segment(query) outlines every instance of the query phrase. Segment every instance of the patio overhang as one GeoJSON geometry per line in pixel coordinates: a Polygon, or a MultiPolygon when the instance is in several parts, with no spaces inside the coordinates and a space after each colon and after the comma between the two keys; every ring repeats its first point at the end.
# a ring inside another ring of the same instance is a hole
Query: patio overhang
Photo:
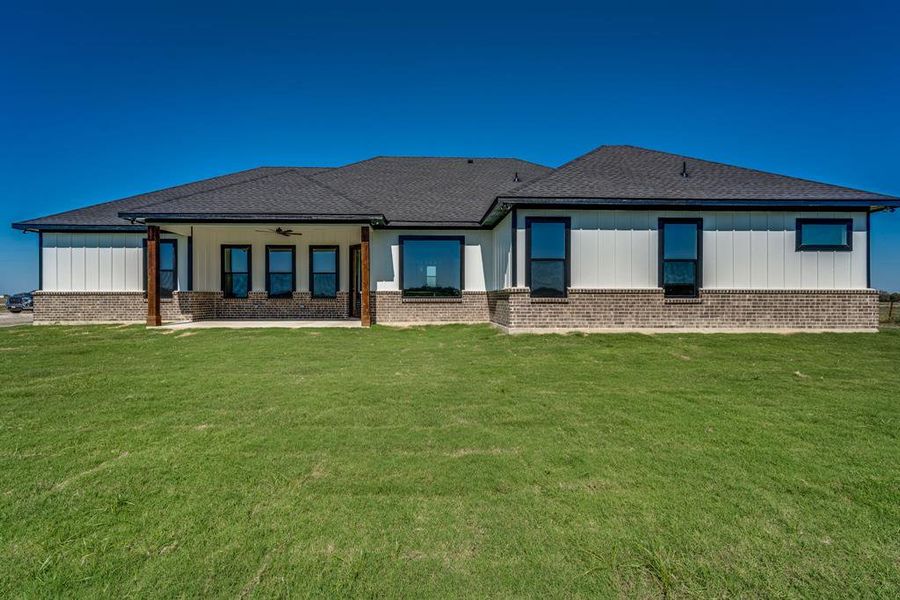
{"type": "Polygon", "coordinates": [[[133,224],[137,223],[146,224],[184,223],[211,224],[237,224],[244,223],[257,225],[263,223],[305,223],[328,224],[356,224],[379,225],[385,222],[384,214],[305,214],[283,213],[161,213],[139,212],[120,212],[119,216],[133,224]]]}
{"type": "Polygon", "coordinates": [[[156,327],[166,320],[185,318],[206,322],[211,320],[294,321],[305,323],[311,320],[330,321],[354,319],[364,327],[372,323],[370,296],[371,276],[370,243],[371,221],[275,219],[268,217],[257,221],[162,220],[146,219],[140,231],[145,232],[145,287],[147,303],[147,326],[156,327]],[[226,273],[226,265],[232,260],[243,261],[243,267],[226,273]],[[314,272],[313,256],[325,266],[330,259],[331,268],[323,267],[314,272]],[[233,272],[243,277],[243,287],[235,287],[233,272]],[[279,268],[270,270],[270,257],[279,259],[279,268]],[[284,284],[284,274],[289,274],[288,284],[284,284]],[[278,289],[272,290],[277,275],[278,289]],[[162,264],[162,255],[170,262],[162,264]]]}

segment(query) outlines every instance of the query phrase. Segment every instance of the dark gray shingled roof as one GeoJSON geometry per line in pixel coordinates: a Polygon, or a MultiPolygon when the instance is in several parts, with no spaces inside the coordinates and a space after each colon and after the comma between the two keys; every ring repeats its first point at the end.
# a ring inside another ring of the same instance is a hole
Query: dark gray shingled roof
{"type": "Polygon", "coordinates": [[[556,169],[513,158],[376,157],[336,168],[291,167],[261,167],[15,224],[18,229],[137,227],[124,218],[167,220],[276,220],[385,220],[389,226],[441,225],[448,226],[475,226],[494,222],[514,203],[612,202],[637,204],[649,202],[678,205],[745,205],[766,201],[776,205],[841,203],[856,206],[900,206],[898,198],[630,146],[603,146],[556,169]]]}
{"type": "Polygon", "coordinates": [[[526,182],[550,172],[550,168],[518,159],[502,158],[385,157],[381,156],[317,174],[313,177],[350,198],[363,202],[384,214],[389,223],[443,223],[477,224],[488,206],[498,195],[526,182]]]}
{"type": "Polygon", "coordinates": [[[324,217],[369,220],[380,217],[381,213],[359,202],[347,198],[334,190],[306,175],[299,169],[290,168],[250,179],[157,202],[131,210],[121,211],[120,216],[127,218],[152,216],[156,219],[168,219],[189,220],[193,218],[215,217],[224,220],[260,220],[290,218],[300,218],[315,219],[324,217]]]}
{"type": "Polygon", "coordinates": [[[502,197],[535,198],[654,199],[704,200],[897,200],[891,197],[838,186],[780,175],[626,145],[622,146],[603,146],[568,163],[535,181],[520,186],[502,197]],[[689,176],[682,177],[683,167],[689,176]]]}
{"type": "MultiPolygon", "coordinates": [[[[326,169],[319,167],[259,167],[172,187],[160,190],[59,213],[14,224],[16,228],[27,229],[31,226],[52,227],[93,227],[97,228],[129,226],[128,222],[119,216],[119,213],[184,196],[225,187],[240,182],[251,180],[291,169],[306,174],[312,174],[326,169]]],[[[142,230],[146,227],[138,225],[133,228],[142,230]]]]}

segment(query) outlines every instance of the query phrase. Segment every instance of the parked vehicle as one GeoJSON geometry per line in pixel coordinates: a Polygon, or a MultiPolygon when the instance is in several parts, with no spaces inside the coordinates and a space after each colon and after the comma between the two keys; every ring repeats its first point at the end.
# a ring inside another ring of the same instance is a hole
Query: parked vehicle
{"type": "Polygon", "coordinates": [[[6,309],[13,313],[18,313],[24,310],[33,310],[33,297],[31,292],[27,292],[25,293],[13,294],[6,299],[6,309]]]}

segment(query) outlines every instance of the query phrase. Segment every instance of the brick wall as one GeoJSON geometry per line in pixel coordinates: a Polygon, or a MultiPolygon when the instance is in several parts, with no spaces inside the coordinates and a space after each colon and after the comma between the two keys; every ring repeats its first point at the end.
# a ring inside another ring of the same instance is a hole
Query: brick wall
{"type": "MultiPolygon", "coordinates": [[[[464,292],[461,299],[403,299],[400,292],[377,292],[370,295],[374,323],[464,323],[493,322],[512,329],[541,328],[576,328],[833,329],[875,329],[878,323],[877,293],[871,290],[702,290],[699,299],[684,300],[666,299],[660,289],[589,290],[572,288],[567,299],[532,299],[527,289],[519,288],[488,292],[464,292]]],[[[349,314],[348,294],[341,291],[335,299],[313,299],[308,292],[297,292],[289,299],[270,299],[265,292],[252,292],[248,299],[225,299],[220,292],[175,292],[173,299],[161,300],[162,319],[168,321],[216,319],[343,319],[349,314]]],[[[142,292],[35,292],[34,314],[36,323],[73,322],[146,322],[146,300],[142,292]]]]}
{"type": "Polygon", "coordinates": [[[699,299],[666,299],[661,289],[643,289],[603,290],[571,289],[567,299],[533,299],[526,288],[493,292],[491,316],[494,322],[512,329],[533,328],[621,328],[788,329],[875,329],[878,323],[877,293],[870,290],[702,290],[699,299]]]}
{"type": "Polygon", "coordinates": [[[400,291],[383,291],[370,293],[370,300],[373,322],[383,323],[470,323],[489,322],[488,292],[464,291],[461,298],[403,298],[400,291]]]}
{"type": "MultiPolygon", "coordinates": [[[[340,291],[336,298],[312,298],[310,292],[295,292],[292,298],[268,298],[267,292],[251,292],[248,299],[226,299],[221,292],[176,292],[171,299],[162,299],[160,303],[161,317],[165,321],[224,319],[342,319],[348,316],[348,294],[340,291]]],[[[147,302],[143,292],[36,292],[34,298],[34,318],[37,323],[94,322],[146,322],[147,302]]]]}
{"type": "Polygon", "coordinates": [[[36,323],[111,321],[122,322],[145,322],[147,314],[146,302],[142,292],[48,292],[40,291],[34,293],[34,319],[36,323]]]}
{"type": "Polygon", "coordinates": [[[221,319],[321,319],[330,320],[347,318],[349,311],[347,292],[338,292],[336,298],[313,298],[309,292],[294,292],[292,298],[268,298],[268,293],[264,292],[250,292],[248,299],[233,299],[223,298],[221,293],[218,293],[214,318],[221,319]]]}

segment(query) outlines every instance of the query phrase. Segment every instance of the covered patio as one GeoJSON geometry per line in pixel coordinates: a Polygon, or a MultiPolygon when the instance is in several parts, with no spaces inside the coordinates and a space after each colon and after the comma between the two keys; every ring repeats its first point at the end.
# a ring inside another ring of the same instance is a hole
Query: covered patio
{"type": "Polygon", "coordinates": [[[349,327],[370,325],[370,224],[300,222],[158,222],[147,218],[145,266],[147,326],[161,326],[165,320],[171,328],[204,327],[349,327]]]}

